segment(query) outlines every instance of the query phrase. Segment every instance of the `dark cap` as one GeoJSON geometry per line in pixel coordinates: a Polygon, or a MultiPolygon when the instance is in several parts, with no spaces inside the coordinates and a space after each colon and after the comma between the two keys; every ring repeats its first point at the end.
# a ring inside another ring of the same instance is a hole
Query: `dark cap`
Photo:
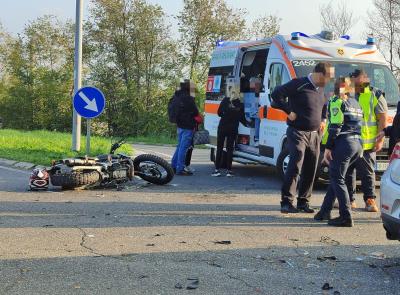
{"type": "Polygon", "coordinates": [[[356,78],[360,76],[361,75],[366,75],[367,73],[362,69],[358,69],[354,70],[354,72],[350,73],[349,76],[351,78],[356,78]]]}

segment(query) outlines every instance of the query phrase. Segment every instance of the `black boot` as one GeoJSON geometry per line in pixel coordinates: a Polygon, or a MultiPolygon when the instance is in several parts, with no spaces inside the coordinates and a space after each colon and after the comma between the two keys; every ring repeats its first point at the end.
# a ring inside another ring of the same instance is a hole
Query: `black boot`
{"type": "Polygon", "coordinates": [[[308,203],[307,204],[303,204],[299,205],[298,203],[297,208],[297,210],[300,212],[310,213],[314,213],[315,211],[314,209],[310,207],[308,203]]]}
{"type": "Polygon", "coordinates": [[[290,213],[298,213],[298,210],[290,203],[288,203],[284,202],[286,203],[281,202],[281,213],[287,214],[290,213]]]}
{"type": "Polygon", "coordinates": [[[331,219],[331,212],[326,212],[320,211],[314,216],[314,220],[318,221],[329,220],[331,219]]]}
{"type": "Polygon", "coordinates": [[[331,219],[328,221],[328,225],[339,227],[353,227],[353,221],[351,217],[344,218],[342,217],[336,217],[338,218],[331,219]]]}

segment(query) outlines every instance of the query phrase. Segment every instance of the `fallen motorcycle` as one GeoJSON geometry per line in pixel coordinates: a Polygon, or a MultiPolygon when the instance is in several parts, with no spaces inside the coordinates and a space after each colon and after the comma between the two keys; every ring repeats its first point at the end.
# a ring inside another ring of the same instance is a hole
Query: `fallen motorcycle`
{"type": "Polygon", "coordinates": [[[107,187],[121,184],[132,180],[135,175],[148,182],[159,185],[164,185],[170,182],[174,176],[174,172],[170,164],[160,157],[150,154],[143,154],[133,158],[123,154],[115,154],[115,151],[124,144],[124,140],[120,140],[112,145],[109,154],[101,155],[93,158],[89,157],[80,157],[60,160],[52,163],[52,167],[48,171],[52,185],[61,187],[65,189],[107,187]]]}

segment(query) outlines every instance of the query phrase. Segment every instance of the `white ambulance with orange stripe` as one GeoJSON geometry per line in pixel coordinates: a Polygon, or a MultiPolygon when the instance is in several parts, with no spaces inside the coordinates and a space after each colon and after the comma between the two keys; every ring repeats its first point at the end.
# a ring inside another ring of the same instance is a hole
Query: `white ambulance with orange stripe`
{"type": "MultiPolygon", "coordinates": [[[[319,61],[329,61],[335,68],[336,77],[347,76],[356,69],[361,68],[367,72],[372,86],[384,92],[390,110],[389,117],[392,120],[400,96],[397,81],[387,65],[382,55],[377,49],[374,38],[370,37],[365,41],[354,41],[348,35],[339,37],[331,32],[323,31],[318,34],[310,36],[300,32],[295,32],[290,35],[278,35],[273,38],[254,41],[218,41],[211,59],[206,90],[205,113],[205,129],[209,131],[210,136],[211,160],[215,159],[216,142],[219,119],[217,112],[221,100],[227,95],[227,91],[234,90],[244,103],[247,120],[253,122],[249,128],[240,125],[234,156],[234,161],[246,164],[263,164],[276,166],[280,175],[284,174],[288,160],[288,153],[286,146],[287,115],[282,111],[271,107],[271,101],[270,94],[276,86],[283,84],[296,77],[303,77],[308,75],[319,61]]],[[[388,160],[385,149],[377,157],[377,171],[384,171],[387,167],[388,160]]],[[[329,85],[325,90],[327,98],[333,93],[333,85],[329,85]]]]}

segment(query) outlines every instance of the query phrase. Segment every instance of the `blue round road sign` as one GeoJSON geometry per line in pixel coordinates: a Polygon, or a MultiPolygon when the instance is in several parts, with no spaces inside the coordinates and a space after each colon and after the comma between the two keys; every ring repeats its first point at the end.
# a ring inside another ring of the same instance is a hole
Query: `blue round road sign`
{"type": "Polygon", "coordinates": [[[105,98],[103,93],[98,89],[94,87],[83,87],[78,90],[74,96],[73,100],[73,104],[74,108],[79,115],[83,117],[88,119],[97,117],[103,112],[105,105],[105,98]]]}

